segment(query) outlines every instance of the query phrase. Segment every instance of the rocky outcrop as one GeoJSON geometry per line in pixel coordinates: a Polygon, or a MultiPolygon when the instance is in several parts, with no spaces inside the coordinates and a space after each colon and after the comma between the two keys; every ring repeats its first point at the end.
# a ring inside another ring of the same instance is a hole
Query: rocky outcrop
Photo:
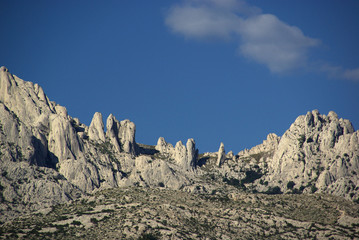
{"type": "Polygon", "coordinates": [[[136,155],[136,149],[135,134],[136,128],[134,123],[128,120],[124,120],[120,122],[111,114],[110,114],[107,120],[106,129],[107,127],[106,138],[107,136],[110,140],[110,141],[115,148],[118,152],[125,151],[123,152],[129,153],[133,155],[136,155]]]}
{"type": "Polygon", "coordinates": [[[106,137],[110,139],[110,143],[112,144],[117,152],[121,152],[121,150],[120,143],[118,138],[120,125],[119,121],[111,114],[110,114],[107,119],[106,126],[106,137]]]}
{"type": "Polygon", "coordinates": [[[302,116],[299,116],[281,138],[272,158],[268,159],[268,172],[265,177],[271,186],[277,186],[286,191],[291,191],[294,189],[305,192],[312,192],[319,191],[347,197],[353,199],[358,199],[358,191],[354,189],[359,185],[359,178],[357,177],[359,156],[359,150],[358,131],[354,133],[354,129],[350,121],[339,118],[334,112],[330,112],[327,116],[319,114],[317,109],[302,116]]]}
{"type": "Polygon", "coordinates": [[[251,155],[262,153],[268,153],[272,152],[277,149],[280,139],[281,138],[274,133],[271,133],[267,135],[267,139],[263,141],[263,143],[254,147],[250,149],[246,149],[238,153],[238,156],[245,157],[247,157],[251,155]]]}
{"type": "Polygon", "coordinates": [[[100,141],[105,142],[105,139],[104,126],[102,114],[98,112],[97,111],[94,115],[88,130],[88,136],[91,140],[96,141],[100,141]]]}
{"type": "Polygon", "coordinates": [[[26,82],[20,79],[16,76],[11,74],[5,67],[0,67],[0,102],[1,102],[16,115],[20,120],[26,124],[31,124],[34,122],[36,122],[40,115],[44,114],[48,115],[55,112],[55,104],[50,102],[41,87],[36,84],[30,82],[26,82]]]}
{"type": "Polygon", "coordinates": [[[38,201],[37,207],[41,207],[41,203],[51,202],[52,204],[67,201],[99,188],[108,187],[117,187],[122,178],[126,176],[123,170],[131,170],[136,147],[135,138],[135,125],[127,120],[119,122],[112,116],[108,118],[113,121],[114,125],[108,124],[108,137],[116,140],[112,145],[106,141],[101,113],[95,113],[93,120],[89,128],[78,120],[68,115],[66,108],[48,100],[42,88],[37,84],[26,82],[11,74],[3,66],[0,70],[0,159],[0,170],[4,176],[11,172],[11,178],[0,178],[0,196],[5,195],[5,200],[15,199],[20,202],[26,204],[38,201]],[[37,177],[42,171],[46,172],[42,181],[37,177]],[[26,191],[18,185],[25,186],[22,182],[26,182],[26,191]],[[41,196],[28,196],[31,194],[41,194],[41,196]],[[46,191],[54,195],[49,197],[46,191]]]}
{"type": "Polygon", "coordinates": [[[175,147],[175,151],[174,156],[175,154],[175,160],[179,166],[183,167],[183,169],[187,170],[191,170],[195,168],[196,164],[198,151],[197,151],[195,146],[195,142],[192,138],[187,140],[186,146],[183,145],[182,141],[177,142],[175,147]]]}
{"type": "Polygon", "coordinates": [[[135,137],[136,127],[134,123],[128,120],[124,120],[120,122],[119,134],[118,137],[121,143],[123,150],[127,153],[129,153],[133,155],[136,155],[136,146],[135,137]]]}
{"type": "Polygon", "coordinates": [[[189,184],[189,181],[185,175],[181,171],[177,171],[173,168],[176,166],[168,162],[157,159],[153,159],[149,156],[138,156],[135,160],[135,164],[131,174],[128,178],[124,178],[119,184],[122,186],[131,186],[136,185],[146,187],[162,187],[174,189],[179,189],[189,184]]]}
{"type": "Polygon", "coordinates": [[[350,121],[339,118],[333,111],[326,116],[314,111],[298,117],[281,138],[274,134],[269,134],[262,144],[234,155],[231,151],[226,155],[223,143],[221,143],[218,153],[201,154],[199,159],[195,141],[189,138],[185,145],[179,140],[174,147],[163,138],[159,138],[156,146],[140,144],[138,148],[135,139],[136,125],[128,120],[119,121],[111,114],[107,117],[105,134],[101,113],[95,113],[89,127],[68,115],[66,108],[50,101],[39,85],[24,81],[9,73],[7,68],[1,67],[0,75],[0,210],[11,208],[15,211],[22,211],[28,203],[32,209],[68,201],[100,189],[127,186],[141,186],[179,189],[183,191],[215,193],[219,189],[224,189],[226,184],[250,191],[268,192],[301,193],[321,192],[341,196],[354,200],[359,199],[359,131],[355,131],[350,121]]]}
{"type": "Polygon", "coordinates": [[[49,151],[53,154],[52,161],[54,163],[67,159],[77,159],[83,157],[82,146],[82,141],[79,139],[77,134],[69,119],[63,115],[53,114],[49,116],[50,126],[48,140],[48,147],[49,151]]]}
{"type": "Polygon", "coordinates": [[[223,164],[226,157],[225,151],[224,144],[221,142],[218,152],[217,156],[217,160],[216,165],[219,167],[223,164]]]}
{"type": "Polygon", "coordinates": [[[160,137],[157,142],[157,146],[156,144],[155,149],[161,153],[161,154],[165,154],[169,157],[174,155],[174,148],[172,144],[166,142],[164,138],[162,137],[160,137]]]}
{"type": "Polygon", "coordinates": [[[197,164],[198,153],[198,149],[196,149],[195,142],[192,138],[187,140],[186,146],[181,142],[183,141],[178,141],[175,146],[174,148],[172,144],[166,142],[163,137],[160,137],[155,148],[157,150],[163,155],[172,159],[176,162],[176,164],[180,166],[185,170],[191,170],[195,168],[197,164]]]}

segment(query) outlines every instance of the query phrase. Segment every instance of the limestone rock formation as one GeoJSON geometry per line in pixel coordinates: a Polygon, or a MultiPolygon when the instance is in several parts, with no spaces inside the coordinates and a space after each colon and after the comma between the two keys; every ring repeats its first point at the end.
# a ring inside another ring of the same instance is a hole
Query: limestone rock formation
{"type": "Polygon", "coordinates": [[[160,137],[157,142],[157,144],[155,148],[158,151],[162,154],[166,154],[169,157],[174,155],[174,148],[172,144],[166,142],[164,138],[162,137],[160,137]]]}
{"type": "MultiPolygon", "coordinates": [[[[295,189],[305,192],[312,192],[319,191],[347,197],[351,199],[358,199],[358,193],[356,187],[359,183],[359,179],[356,173],[359,172],[359,150],[358,131],[354,133],[354,128],[348,120],[340,119],[334,112],[330,112],[328,116],[322,115],[316,110],[301,116],[299,116],[281,138],[278,145],[274,150],[273,156],[268,158],[268,172],[264,178],[264,180],[269,182],[269,186],[275,186],[279,187],[284,191],[295,189]]],[[[260,185],[258,189],[263,189],[260,185]]]]}
{"type": "Polygon", "coordinates": [[[91,140],[96,141],[100,141],[105,142],[105,139],[104,126],[102,114],[98,112],[97,111],[94,115],[88,130],[88,135],[91,140]]]}
{"type": "Polygon", "coordinates": [[[174,189],[179,189],[184,186],[189,184],[189,182],[185,175],[180,171],[176,171],[173,169],[177,166],[168,162],[157,159],[153,159],[148,156],[138,156],[135,160],[135,164],[131,174],[129,178],[125,178],[120,182],[120,186],[131,186],[136,185],[146,187],[164,187],[174,189]]]}
{"type": "Polygon", "coordinates": [[[227,156],[222,142],[218,152],[199,154],[194,139],[188,139],[185,145],[179,140],[174,147],[163,138],[159,138],[156,146],[137,144],[135,139],[136,127],[134,123],[128,120],[118,121],[112,113],[107,117],[105,134],[101,113],[95,113],[89,127],[68,115],[66,108],[50,101],[39,85],[24,81],[9,72],[5,67],[0,67],[0,214],[7,217],[21,213],[27,209],[32,211],[42,207],[69,201],[101,189],[128,186],[135,186],[169,188],[192,192],[216,194],[216,192],[232,187],[249,192],[278,193],[312,193],[316,192],[341,196],[355,201],[359,201],[359,131],[355,131],[350,121],[339,118],[333,111],[324,116],[315,110],[297,118],[281,138],[271,132],[263,143],[248,150],[241,151],[236,156],[230,151],[227,156]]]}
{"type": "Polygon", "coordinates": [[[119,134],[118,136],[122,145],[124,151],[133,155],[136,155],[136,147],[135,136],[136,128],[134,123],[126,119],[120,122],[119,134]]]}
{"type": "Polygon", "coordinates": [[[254,154],[265,153],[269,153],[275,151],[279,143],[280,139],[281,138],[274,133],[271,133],[267,135],[267,139],[263,141],[263,143],[252,148],[250,150],[246,149],[238,153],[239,156],[249,156],[254,154]]]}
{"type": "Polygon", "coordinates": [[[187,140],[186,146],[187,154],[187,158],[186,167],[188,168],[192,168],[192,169],[196,167],[197,162],[198,150],[196,149],[195,142],[193,138],[191,138],[187,140]]]}
{"type": "Polygon", "coordinates": [[[90,128],[82,124],[79,120],[68,115],[66,108],[50,101],[40,86],[30,82],[26,82],[11,74],[5,67],[0,67],[0,74],[0,167],[0,172],[9,178],[0,177],[0,195],[5,197],[6,201],[12,199],[27,204],[33,203],[34,208],[71,200],[95,189],[105,187],[117,187],[125,175],[123,170],[132,169],[131,164],[136,149],[134,124],[126,120],[119,123],[113,116],[112,119],[116,126],[112,128],[108,126],[108,135],[112,137],[111,132],[116,131],[114,146],[107,142],[103,129],[102,117],[100,113],[95,114],[90,128]],[[19,187],[20,182],[24,186],[31,185],[30,190],[26,191],[19,187]],[[49,198],[45,189],[53,194],[49,198]],[[115,152],[117,142],[117,151],[124,155],[120,155],[115,152]],[[124,150],[120,149],[120,144],[124,146],[124,150]],[[11,178],[8,174],[13,171],[17,173],[11,173],[11,178]],[[40,174],[45,180],[39,179],[40,174]]]}
{"type": "Polygon", "coordinates": [[[196,149],[195,143],[194,139],[191,138],[187,140],[186,146],[181,142],[183,141],[178,141],[175,146],[174,148],[172,144],[166,142],[163,137],[160,137],[155,148],[163,155],[174,160],[175,162],[185,170],[191,170],[195,168],[197,163],[198,153],[198,149],[196,149]]]}
{"type": "Polygon", "coordinates": [[[219,167],[223,164],[226,157],[225,150],[223,142],[221,142],[218,152],[217,163],[215,164],[219,167]]]}
{"type": "Polygon", "coordinates": [[[127,153],[129,153],[133,155],[136,155],[136,149],[135,134],[136,128],[134,123],[128,120],[124,120],[120,122],[111,114],[110,114],[107,120],[106,128],[107,128],[106,136],[110,139],[111,143],[115,146],[115,149],[119,152],[123,151],[127,153]]]}
{"type": "Polygon", "coordinates": [[[50,126],[48,140],[48,149],[53,155],[52,161],[55,163],[62,160],[69,159],[77,159],[83,156],[82,147],[83,149],[82,142],[79,138],[77,134],[69,119],[63,115],[53,114],[49,116],[50,126]]]}
{"type": "Polygon", "coordinates": [[[120,125],[119,121],[111,114],[110,114],[107,119],[106,126],[107,131],[106,132],[106,137],[109,138],[111,143],[115,148],[117,152],[121,152],[121,150],[120,143],[118,138],[120,125]]]}

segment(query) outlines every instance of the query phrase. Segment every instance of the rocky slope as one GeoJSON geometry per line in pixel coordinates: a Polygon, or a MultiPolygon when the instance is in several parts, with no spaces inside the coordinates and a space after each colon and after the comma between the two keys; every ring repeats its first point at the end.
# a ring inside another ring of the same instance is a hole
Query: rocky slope
{"type": "Polygon", "coordinates": [[[224,144],[220,143],[219,152],[200,154],[193,139],[188,139],[185,145],[180,141],[173,146],[160,136],[156,147],[137,143],[135,139],[136,127],[134,123],[128,120],[119,121],[111,114],[107,117],[105,133],[102,113],[95,113],[89,127],[68,115],[66,108],[50,101],[40,86],[20,79],[11,73],[4,67],[0,67],[0,210],[2,223],[25,213],[72,201],[106,189],[129,187],[139,187],[169,189],[176,191],[180,196],[183,192],[212,195],[223,197],[229,194],[225,189],[230,186],[243,194],[259,192],[269,194],[307,194],[318,193],[335,195],[357,202],[359,198],[359,131],[355,131],[350,121],[341,119],[333,112],[323,116],[316,110],[298,117],[282,137],[270,133],[263,143],[248,150],[244,150],[235,155],[231,151],[226,154],[224,144]]]}
{"type": "Polygon", "coordinates": [[[219,239],[227,240],[236,239],[359,239],[359,231],[358,204],[335,196],[318,194],[314,195],[269,195],[244,193],[232,188],[222,189],[229,194],[224,196],[205,194],[195,194],[162,188],[153,188],[131,187],[129,188],[113,188],[101,191],[82,199],[43,210],[31,215],[25,215],[15,221],[5,223],[0,226],[0,236],[9,239],[140,239],[219,239]]]}

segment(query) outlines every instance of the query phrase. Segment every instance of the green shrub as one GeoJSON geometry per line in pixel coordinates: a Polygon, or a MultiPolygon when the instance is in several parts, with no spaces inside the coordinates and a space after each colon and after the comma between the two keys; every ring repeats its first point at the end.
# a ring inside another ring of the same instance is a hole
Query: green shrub
{"type": "Polygon", "coordinates": [[[314,193],[319,189],[314,185],[312,185],[311,188],[311,192],[314,193]]]}
{"type": "Polygon", "coordinates": [[[295,184],[293,181],[289,181],[287,184],[287,188],[289,189],[293,189],[293,188],[295,184]]]}
{"type": "Polygon", "coordinates": [[[156,240],[160,239],[160,234],[157,232],[153,233],[144,233],[137,239],[140,240],[156,240]]]}
{"type": "Polygon", "coordinates": [[[91,218],[90,221],[91,223],[96,224],[100,221],[95,218],[91,218]]]}
{"type": "Polygon", "coordinates": [[[78,226],[82,224],[80,221],[73,220],[71,224],[78,226]]]}
{"type": "Polygon", "coordinates": [[[272,195],[277,194],[281,194],[282,192],[280,188],[281,187],[276,186],[274,187],[269,187],[269,189],[264,193],[272,195]]]}

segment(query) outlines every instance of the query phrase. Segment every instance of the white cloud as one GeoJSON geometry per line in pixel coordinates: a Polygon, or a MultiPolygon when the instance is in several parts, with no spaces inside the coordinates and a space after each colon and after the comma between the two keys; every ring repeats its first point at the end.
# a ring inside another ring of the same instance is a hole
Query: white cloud
{"type": "Polygon", "coordinates": [[[291,26],[279,20],[276,16],[269,14],[261,14],[247,19],[241,22],[239,29],[239,32],[242,38],[242,42],[240,45],[240,52],[244,55],[260,63],[264,64],[273,72],[281,72],[293,69],[305,64],[306,60],[307,50],[309,47],[316,46],[320,41],[305,36],[300,29],[294,26],[291,26]]]}
{"type": "Polygon", "coordinates": [[[226,12],[221,9],[215,9],[207,7],[208,6],[197,7],[189,5],[183,6],[178,6],[171,8],[167,16],[166,20],[166,24],[170,27],[173,32],[181,34],[188,38],[195,38],[199,39],[214,38],[228,39],[238,24],[239,18],[235,14],[226,12]]]}
{"type": "MultiPolygon", "coordinates": [[[[308,50],[312,47],[318,46],[321,41],[306,36],[298,27],[287,24],[274,15],[270,14],[263,14],[260,8],[247,4],[245,0],[183,0],[182,4],[174,5],[167,13],[165,21],[166,25],[175,33],[182,35],[186,38],[199,40],[216,39],[224,40],[233,39],[237,41],[239,45],[238,50],[241,55],[256,62],[264,65],[269,68],[271,72],[279,73],[288,71],[305,66],[307,62],[308,50]]],[[[322,63],[314,65],[317,71],[324,72],[328,77],[359,82],[359,68],[353,69],[345,69],[342,67],[322,63]]]]}
{"type": "Polygon", "coordinates": [[[273,72],[284,72],[305,64],[308,48],[317,45],[319,41],[305,36],[301,30],[295,26],[291,26],[280,20],[276,16],[268,14],[261,14],[261,10],[256,7],[248,5],[245,1],[233,0],[187,0],[181,5],[173,6],[169,11],[166,17],[166,25],[174,32],[182,35],[187,38],[202,39],[214,38],[221,39],[226,39],[233,38],[238,40],[240,52],[243,56],[265,65],[273,72]]]}

